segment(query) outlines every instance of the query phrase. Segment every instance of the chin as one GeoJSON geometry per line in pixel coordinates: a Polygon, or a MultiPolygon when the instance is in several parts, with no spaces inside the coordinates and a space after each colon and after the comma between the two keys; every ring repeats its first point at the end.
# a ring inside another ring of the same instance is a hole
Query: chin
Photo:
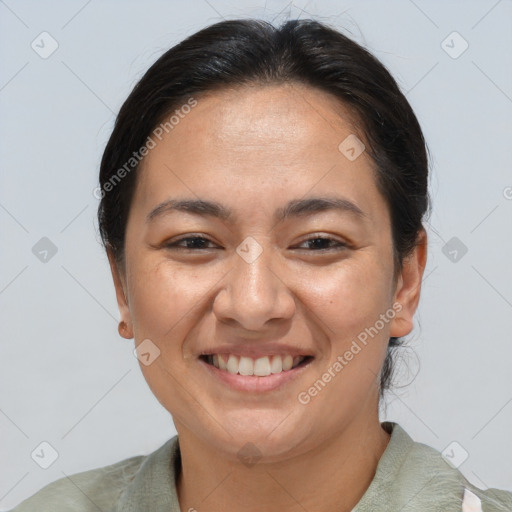
{"type": "Polygon", "coordinates": [[[306,451],[311,438],[306,430],[286,420],[288,413],[253,411],[242,410],[232,414],[229,421],[224,421],[213,429],[208,427],[204,432],[204,437],[209,446],[215,446],[217,450],[224,452],[228,458],[242,462],[248,457],[257,458],[262,462],[277,462],[306,451]]]}

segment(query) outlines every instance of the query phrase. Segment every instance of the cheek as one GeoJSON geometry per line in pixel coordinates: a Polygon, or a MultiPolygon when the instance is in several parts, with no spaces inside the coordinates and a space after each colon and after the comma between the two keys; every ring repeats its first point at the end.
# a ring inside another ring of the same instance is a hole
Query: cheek
{"type": "Polygon", "coordinates": [[[313,311],[309,318],[320,318],[320,328],[327,338],[323,350],[328,356],[319,368],[319,372],[309,384],[310,387],[302,389],[302,400],[309,400],[307,407],[312,416],[323,415],[326,428],[339,428],[340,421],[361,408],[366,406],[368,398],[375,396],[379,373],[385,356],[391,319],[389,299],[389,269],[379,264],[372,257],[372,264],[362,259],[356,263],[347,261],[336,272],[330,271],[323,275],[317,272],[314,279],[304,278],[304,286],[310,280],[309,290],[303,292],[309,297],[309,304],[313,311]],[[382,321],[380,316],[388,312],[387,321],[382,321]],[[332,411],[326,418],[325,410],[332,411]]]}
{"type": "Polygon", "coordinates": [[[330,339],[333,346],[339,343],[343,344],[355,337],[364,329],[374,324],[381,314],[389,308],[389,269],[383,267],[371,253],[342,261],[338,268],[326,267],[322,272],[317,269],[306,272],[301,281],[302,295],[305,304],[322,320],[323,328],[330,339]]]}
{"type": "Polygon", "coordinates": [[[136,340],[148,337],[163,341],[175,337],[174,331],[179,331],[181,323],[186,324],[188,315],[193,315],[194,307],[200,303],[209,285],[205,282],[206,275],[171,265],[167,262],[153,262],[149,260],[139,262],[133,269],[133,280],[130,289],[130,296],[131,300],[130,309],[134,326],[134,334],[136,340]]]}
{"type": "Polygon", "coordinates": [[[155,396],[167,410],[171,410],[179,415],[180,405],[188,403],[190,398],[186,392],[182,392],[187,386],[183,379],[183,342],[190,330],[192,325],[198,321],[196,310],[210,285],[204,281],[208,276],[178,266],[167,261],[152,261],[148,258],[133,265],[133,278],[130,293],[131,302],[130,306],[135,338],[137,344],[149,338],[158,348],[158,356],[148,365],[140,363],[140,367],[146,381],[155,396]]]}

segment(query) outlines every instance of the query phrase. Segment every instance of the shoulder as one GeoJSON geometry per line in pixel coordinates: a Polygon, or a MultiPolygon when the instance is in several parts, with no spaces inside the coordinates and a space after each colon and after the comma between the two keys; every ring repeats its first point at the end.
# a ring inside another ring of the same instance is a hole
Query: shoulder
{"type": "Polygon", "coordinates": [[[139,455],[128,458],[110,465],[70,475],[57,480],[47,485],[15,507],[11,512],[91,512],[115,510],[122,497],[150,458],[170,445],[174,439],[174,437],[157,450],[148,455],[139,455]]]}
{"type": "Polygon", "coordinates": [[[146,456],[136,456],[107,466],[74,474],[55,481],[47,485],[17,506],[10,512],[57,512],[61,511],[72,512],[85,512],[103,510],[109,510],[117,501],[124,488],[136,474],[144,460],[146,456]]]}
{"type": "Polygon", "coordinates": [[[420,479],[423,483],[425,495],[429,494],[437,499],[454,505],[453,510],[464,512],[512,512],[512,492],[493,488],[483,490],[469,481],[458,468],[448,462],[449,456],[443,456],[439,451],[423,443],[412,441],[408,455],[400,469],[399,476],[404,482],[408,475],[423,475],[420,479]]]}
{"type": "Polygon", "coordinates": [[[467,480],[459,469],[449,462],[449,454],[442,454],[432,447],[413,440],[398,423],[386,421],[381,426],[391,435],[388,445],[378,463],[375,475],[368,489],[352,512],[372,512],[376,510],[383,512],[418,512],[426,510],[449,512],[512,512],[512,492],[496,489],[482,490],[467,480]]]}

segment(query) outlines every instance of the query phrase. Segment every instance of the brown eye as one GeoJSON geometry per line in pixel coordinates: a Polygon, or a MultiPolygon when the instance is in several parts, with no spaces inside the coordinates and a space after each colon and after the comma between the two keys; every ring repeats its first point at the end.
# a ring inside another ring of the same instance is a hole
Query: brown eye
{"type": "Polygon", "coordinates": [[[164,247],[168,248],[187,249],[191,250],[202,249],[210,249],[210,247],[205,247],[205,244],[209,243],[213,243],[208,239],[204,237],[200,236],[188,236],[177,240],[170,243],[165,244],[164,247]],[[182,245],[184,241],[186,246],[182,245]]]}
{"type": "Polygon", "coordinates": [[[348,247],[348,245],[335,239],[327,237],[315,237],[302,241],[301,245],[305,243],[311,243],[310,247],[315,251],[319,251],[330,250],[332,249],[337,250],[348,247]]]}
{"type": "MultiPolygon", "coordinates": [[[[207,238],[200,236],[188,236],[164,245],[165,248],[196,250],[209,249],[212,247],[206,247],[206,244],[213,243],[207,238]]],[[[329,237],[314,237],[303,241],[300,245],[306,244],[310,244],[308,248],[314,251],[339,250],[348,247],[348,244],[339,241],[329,237]]]]}

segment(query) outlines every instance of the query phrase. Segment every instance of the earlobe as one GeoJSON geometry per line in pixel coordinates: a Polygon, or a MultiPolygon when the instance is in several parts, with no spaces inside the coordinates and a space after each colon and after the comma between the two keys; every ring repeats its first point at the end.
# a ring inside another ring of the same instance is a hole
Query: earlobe
{"type": "Polygon", "coordinates": [[[410,333],[414,327],[413,318],[418,306],[420,295],[423,275],[426,264],[427,252],[427,235],[423,227],[418,235],[417,244],[413,251],[403,262],[403,267],[399,277],[395,293],[394,302],[399,303],[402,307],[391,322],[390,333],[390,337],[401,337],[410,333]]]}
{"type": "Polygon", "coordinates": [[[121,318],[118,328],[118,331],[121,336],[126,339],[131,339],[134,337],[127,297],[125,289],[126,287],[125,280],[121,274],[114,256],[111,250],[109,248],[107,252],[115,289],[116,297],[121,318]]]}

